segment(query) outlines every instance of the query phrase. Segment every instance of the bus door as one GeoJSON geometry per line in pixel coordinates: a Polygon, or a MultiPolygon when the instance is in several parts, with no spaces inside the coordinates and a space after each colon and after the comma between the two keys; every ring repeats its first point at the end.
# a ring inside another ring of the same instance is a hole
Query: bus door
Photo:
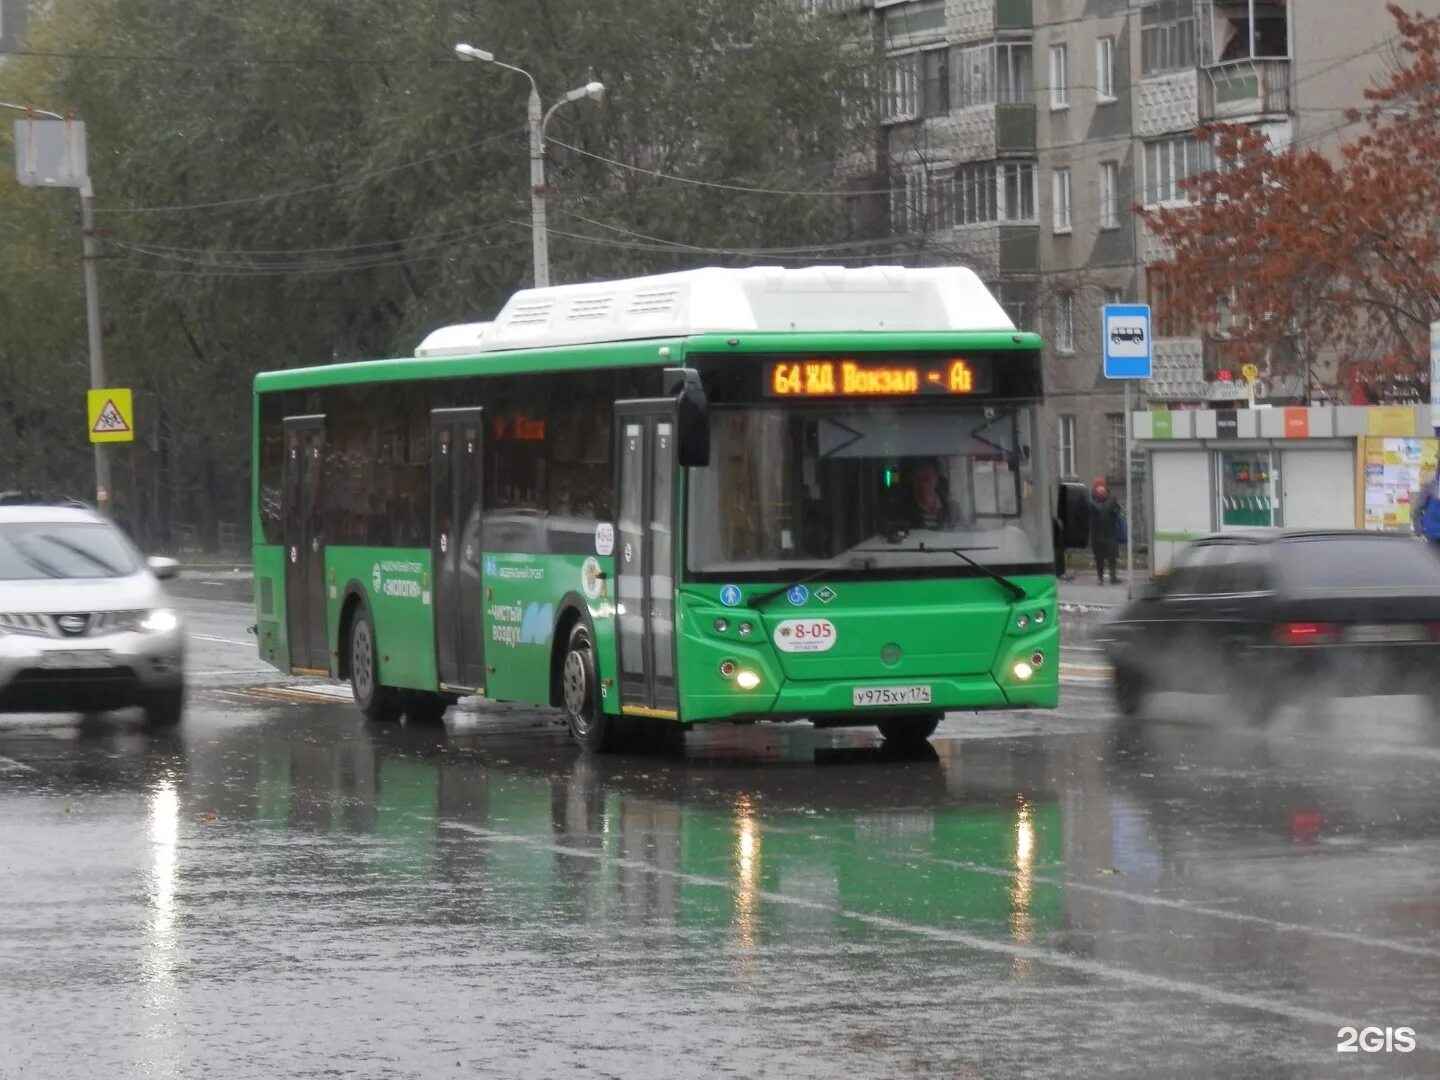
{"type": "Polygon", "coordinates": [[[330,674],[330,660],[327,635],[323,485],[324,455],[324,415],[285,418],[284,427],[287,450],[282,500],[286,560],[285,590],[288,644],[291,670],[313,674],[330,674]]]}
{"type": "Polygon", "coordinates": [[[483,409],[477,408],[432,410],[431,417],[431,447],[433,604],[438,679],[444,686],[478,691],[484,687],[481,586],[481,526],[483,479],[483,409]]]}
{"type": "Polygon", "coordinates": [[[675,407],[673,399],[621,402],[616,404],[617,472],[617,540],[615,549],[618,665],[622,709],[643,715],[674,716],[677,705],[675,672],[674,611],[677,469],[675,453],[675,407]]]}

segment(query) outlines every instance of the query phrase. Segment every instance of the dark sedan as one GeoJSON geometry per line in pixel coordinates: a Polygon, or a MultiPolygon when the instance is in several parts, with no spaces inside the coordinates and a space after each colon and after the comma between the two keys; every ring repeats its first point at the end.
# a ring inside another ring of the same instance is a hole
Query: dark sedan
{"type": "Polygon", "coordinates": [[[1281,704],[1306,694],[1342,696],[1422,693],[1440,710],[1440,559],[1424,544],[1408,536],[1352,531],[1249,530],[1201,539],[1180,553],[1168,574],[1155,580],[1100,631],[1100,643],[1113,666],[1116,703],[1126,717],[1140,712],[1147,691],[1226,692],[1242,716],[1263,724],[1281,704]]]}

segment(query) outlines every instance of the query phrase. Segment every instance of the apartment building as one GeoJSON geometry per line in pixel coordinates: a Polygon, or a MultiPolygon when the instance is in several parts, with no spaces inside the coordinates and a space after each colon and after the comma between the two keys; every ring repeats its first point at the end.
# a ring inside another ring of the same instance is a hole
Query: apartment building
{"type": "MultiPolygon", "coordinates": [[[[1173,408],[1206,408],[1238,392],[1223,341],[1211,341],[1167,312],[1167,281],[1146,269],[1167,254],[1132,213],[1135,204],[1154,206],[1183,199],[1180,181],[1210,165],[1196,126],[1220,119],[1262,127],[1279,147],[1296,141],[1333,150],[1346,133],[1343,110],[1363,104],[1363,90],[1395,63],[1393,23],[1380,0],[810,0],[812,9],[870,18],[887,57],[881,97],[880,155],[891,187],[889,225],[899,250],[915,262],[958,262],[972,266],[992,285],[1018,325],[1044,334],[1052,430],[1060,476],[1087,480],[1101,474],[1124,480],[1122,389],[1103,380],[1098,310],[1105,302],[1149,302],[1155,319],[1155,377],[1141,389],[1150,401],[1173,408]]],[[[1276,402],[1324,397],[1315,377],[1261,379],[1261,394],[1276,402]]],[[[1406,7],[1440,14],[1440,0],[1409,0],[1406,7]]]]}

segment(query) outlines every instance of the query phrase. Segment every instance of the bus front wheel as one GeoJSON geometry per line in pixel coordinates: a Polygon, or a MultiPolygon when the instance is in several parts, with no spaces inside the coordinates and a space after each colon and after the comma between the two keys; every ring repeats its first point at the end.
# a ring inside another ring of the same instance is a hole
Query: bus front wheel
{"type": "Polygon", "coordinates": [[[603,753],[615,750],[619,742],[620,719],[604,713],[599,701],[597,672],[593,642],[588,627],[578,623],[571,631],[561,671],[562,700],[570,732],[575,741],[584,749],[603,753]]]}
{"type": "Polygon", "coordinates": [[[877,720],[877,727],[887,743],[917,743],[927,741],[937,728],[943,714],[939,713],[894,716],[877,720]]]}
{"type": "Polygon", "coordinates": [[[394,690],[379,684],[374,631],[368,610],[363,608],[354,615],[349,634],[349,672],[352,691],[356,704],[367,719],[374,722],[393,722],[399,719],[402,711],[402,703],[394,690]]]}

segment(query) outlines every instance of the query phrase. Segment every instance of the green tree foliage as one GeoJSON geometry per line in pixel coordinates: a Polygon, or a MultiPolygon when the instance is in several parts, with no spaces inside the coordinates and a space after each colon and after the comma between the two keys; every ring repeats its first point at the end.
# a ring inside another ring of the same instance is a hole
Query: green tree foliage
{"type": "MultiPolygon", "coordinates": [[[[576,102],[559,109],[546,132],[553,281],[591,280],[705,264],[808,261],[861,236],[850,201],[825,195],[867,150],[872,42],[845,20],[800,18],[793,0],[264,0],[175,4],[174,0],[70,0],[33,24],[25,53],[0,67],[0,99],[69,110],[85,120],[104,256],[100,273],[109,382],[135,388],[140,441],[115,453],[116,500],[145,531],[173,520],[200,523],[212,539],[216,521],[246,522],[251,379],[256,370],[406,354],[435,325],[486,318],[530,278],[529,181],[525,131],[527,80],[491,64],[458,62],[451,46],[467,41],[533,73],[547,106],[570,88],[596,78],[608,87],[604,103],[576,102]]],[[[87,364],[78,221],[74,192],[0,189],[0,423],[20,437],[0,446],[0,487],[89,489],[90,454],[82,433],[87,364]]],[[[6,123],[0,164],[12,159],[6,123]]]]}

